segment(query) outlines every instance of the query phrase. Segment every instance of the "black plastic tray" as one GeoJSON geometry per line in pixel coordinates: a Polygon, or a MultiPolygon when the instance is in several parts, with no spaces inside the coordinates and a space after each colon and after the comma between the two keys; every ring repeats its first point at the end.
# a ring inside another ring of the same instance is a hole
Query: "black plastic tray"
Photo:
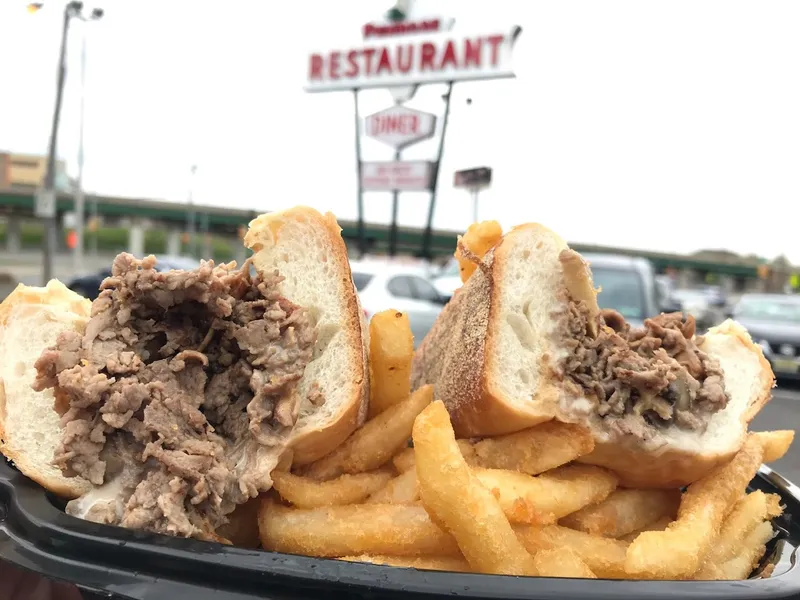
{"type": "Polygon", "coordinates": [[[641,600],[655,600],[800,598],[800,568],[796,563],[796,551],[800,543],[800,488],[764,466],[751,487],[781,495],[787,512],[774,522],[780,534],[772,541],[762,565],[775,564],[773,577],[760,579],[757,574],[747,581],[719,582],[650,582],[536,578],[445,573],[359,564],[227,547],[223,545],[140,533],[79,520],[63,513],[42,489],[4,461],[0,461],[0,560],[57,579],[72,582],[82,589],[113,598],[187,600],[205,599],[240,600],[256,598],[279,599],[430,599],[439,598],[561,600],[641,600]]]}

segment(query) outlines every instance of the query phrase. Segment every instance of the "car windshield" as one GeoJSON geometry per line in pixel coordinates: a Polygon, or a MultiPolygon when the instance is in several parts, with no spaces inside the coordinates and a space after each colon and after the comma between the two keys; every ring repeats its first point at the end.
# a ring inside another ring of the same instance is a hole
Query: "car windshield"
{"type": "Polygon", "coordinates": [[[742,299],[736,311],[737,317],[771,321],[795,323],[800,324],[800,302],[796,301],[792,301],[769,299],[742,299]]]}
{"type": "Polygon", "coordinates": [[[600,287],[601,291],[597,298],[600,309],[614,309],[627,319],[642,319],[646,317],[645,313],[641,278],[637,272],[631,270],[597,267],[592,265],[592,273],[595,287],[600,287]]]}
{"type": "Polygon", "coordinates": [[[170,256],[168,257],[158,257],[156,261],[156,269],[160,271],[173,270],[194,270],[200,266],[200,261],[189,257],[177,256],[170,256]]]}
{"type": "Polygon", "coordinates": [[[458,261],[452,260],[445,265],[437,275],[437,277],[451,277],[460,275],[459,265],[458,261]]]}
{"type": "Polygon", "coordinates": [[[365,273],[357,272],[352,272],[353,280],[357,291],[362,291],[369,283],[372,279],[373,275],[365,273]]]}

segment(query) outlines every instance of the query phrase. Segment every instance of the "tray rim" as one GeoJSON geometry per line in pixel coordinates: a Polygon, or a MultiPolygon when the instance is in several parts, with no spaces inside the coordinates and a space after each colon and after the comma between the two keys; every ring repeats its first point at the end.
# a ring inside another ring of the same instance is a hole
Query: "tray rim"
{"type": "MultiPolygon", "coordinates": [[[[612,599],[622,595],[647,596],[653,600],[708,598],[800,598],[800,569],[797,565],[796,548],[791,551],[791,566],[783,573],[770,578],[725,582],[596,580],[539,578],[425,571],[229,547],[220,544],[155,535],[82,521],[57,510],[42,488],[0,460],[0,560],[57,579],[69,581],[80,588],[101,593],[113,593],[135,599],[152,598],[156,586],[160,597],[195,599],[210,596],[234,600],[263,597],[273,589],[282,597],[292,593],[311,598],[320,594],[373,595],[389,598],[413,595],[430,598],[449,596],[477,599],[531,600],[557,597],[564,600],[583,598],[612,599]],[[165,568],[158,572],[147,565],[151,562],[165,568]],[[85,552],[79,560],[75,554],[85,552]]],[[[800,487],[767,466],[762,466],[754,480],[768,485],[800,514],[800,487]]],[[[795,520],[797,532],[796,544],[800,546],[800,519],[795,520]]]]}

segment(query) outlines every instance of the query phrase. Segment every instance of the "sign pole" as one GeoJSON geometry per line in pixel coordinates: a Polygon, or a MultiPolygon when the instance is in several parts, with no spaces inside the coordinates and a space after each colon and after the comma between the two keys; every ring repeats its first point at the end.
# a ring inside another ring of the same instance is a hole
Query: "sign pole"
{"type": "Polygon", "coordinates": [[[476,188],[472,190],[473,208],[473,217],[472,222],[477,224],[478,220],[478,214],[479,194],[479,190],[480,189],[476,188]]]}
{"type": "MultiPolygon", "coordinates": [[[[392,218],[390,227],[389,248],[389,256],[393,258],[396,254],[397,241],[398,225],[398,208],[399,192],[396,188],[392,194],[392,218]]],[[[401,151],[396,149],[395,156],[395,161],[398,162],[401,160],[401,151]]]]}
{"type": "Polygon", "coordinates": [[[443,119],[441,136],[439,142],[438,155],[433,167],[434,171],[432,177],[431,194],[426,226],[423,237],[422,257],[428,259],[432,258],[430,250],[432,239],[432,231],[439,175],[444,148],[445,137],[448,123],[452,93],[454,82],[450,81],[448,84],[448,89],[445,98],[445,107],[443,119]]]}
{"type": "Polygon", "coordinates": [[[364,210],[362,180],[361,141],[361,127],[359,113],[358,92],[358,88],[353,88],[354,104],[355,130],[356,164],[357,162],[357,233],[358,239],[357,243],[359,252],[359,258],[363,258],[366,252],[364,218],[364,210]]]}

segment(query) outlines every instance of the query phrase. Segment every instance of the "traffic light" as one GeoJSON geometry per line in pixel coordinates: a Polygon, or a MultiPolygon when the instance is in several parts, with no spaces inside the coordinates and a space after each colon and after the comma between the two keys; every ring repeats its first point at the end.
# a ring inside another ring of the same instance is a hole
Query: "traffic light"
{"type": "Polygon", "coordinates": [[[43,3],[39,2],[31,2],[27,4],[27,11],[31,14],[33,14],[37,12],[43,7],[43,3]]]}

